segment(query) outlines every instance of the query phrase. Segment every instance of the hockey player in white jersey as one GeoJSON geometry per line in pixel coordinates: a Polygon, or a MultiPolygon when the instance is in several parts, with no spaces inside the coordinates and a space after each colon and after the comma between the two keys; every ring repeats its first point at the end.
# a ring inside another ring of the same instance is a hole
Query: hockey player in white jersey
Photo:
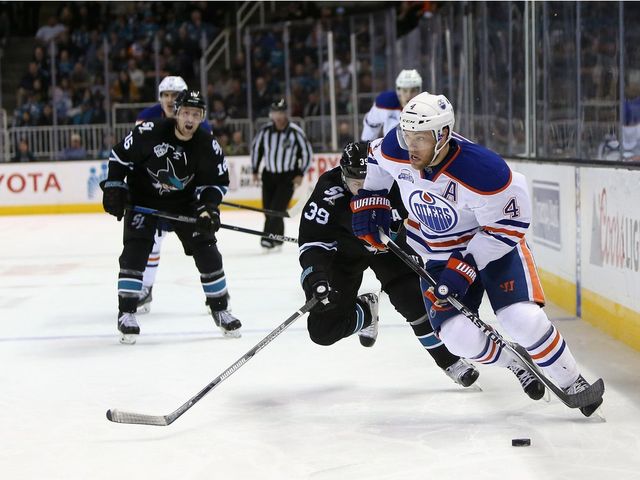
{"type": "MultiPolygon", "coordinates": [[[[532,254],[524,237],[531,221],[531,207],[525,176],[511,170],[499,155],[454,133],[454,109],[445,96],[423,92],[409,101],[402,111],[399,126],[382,138],[372,142],[364,188],[352,201],[354,233],[377,248],[384,249],[377,228],[388,228],[384,221],[389,205],[386,195],[394,181],[398,184],[408,215],[406,223],[408,244],[422,257],[426,268],[438,281],[435,290],[421,279],[427,309],[434,330],[452,353],[479,363],[506,367],[516,375],[526,393],[536,401],[544,396],[544,387],[515,356],[492,341],[445,300],[450,294],[477,312],[485,290],[500,323],[508,335],[527,349],[534,362],[567,393],[576,393],[590,386],[580,373],[576,362],[560,332],[549,320],[542,308],[545,300],[532,254]]],[[[601,397],[598,401],[580,409],[585,416],[590,416],[602,402],[601,397]]]]}
{"type": "Polygon", "coordinates": [[[379,138],[381,130],[384,136],[399,123],[400,112],[407,102],[422,90],[422,79],[417,70],[402,70],[396,79],[396,89],[382,92],[377,96],[373,105],[369,111],[365,116],[363,123],[363,129],[361,137],[362,141],[370,141],[379,138]]]}

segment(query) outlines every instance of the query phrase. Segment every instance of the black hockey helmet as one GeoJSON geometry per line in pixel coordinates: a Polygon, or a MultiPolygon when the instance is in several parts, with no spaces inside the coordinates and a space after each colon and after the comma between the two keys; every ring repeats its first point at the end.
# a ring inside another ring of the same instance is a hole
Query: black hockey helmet
{"type": "Polygon", "coordinates": [[[203,110],[203,117],[206,116],[206,103],[200,92],[196,90],[187,89],[180,92],[176,98],[174,105],[174,112],[176,116],[180,108],[184,106],[188,107],[192,107],[199,108],[203,110]]]}
{"type": "Polygon", "coordinates": [[[342,173],[345,178],[358,179],[363,179],[366,177],[367,169],[368,142],[353,142],[347,144],[344,148],[340,162],[342,173]]]}
{"type": "Polygon", "coordinates": [[[270,106],[270,110],[273,111],[287,111],[287,104],[284,98],[280,98],[272,103],[270,106]]]}

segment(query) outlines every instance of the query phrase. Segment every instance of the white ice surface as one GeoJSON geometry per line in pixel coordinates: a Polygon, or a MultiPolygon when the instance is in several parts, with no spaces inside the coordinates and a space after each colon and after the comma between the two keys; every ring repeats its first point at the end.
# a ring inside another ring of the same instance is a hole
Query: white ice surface
{"type": "MultiPolygon", "coordinates": [[[[356,338],[347,338],[330,347],[315,346],[307,337],[304,317],[169,427],[112,424],[105,417],[106,409],[117,408],[152,414],[168,414],[196,393],[302,305],[296,245],[286,245],[281,253],[264,254],[254,236],[230,231],[219,233],[233,310],[243,323],[242,339],[224,339],[206,312],[198,276],[192,259],[185,257],[174,234],[165,241],[150,315],[139,316],[142,332],[136,346],[119,345],[116,333],[116,279],[121,242],[121,224],[105,214],[0,217],[0,479],[440,479],[640,479],[640,354],[553,307],[547,310],[565,336],[587,379],[604,378],[607,387],[603,410],[607,422],[586,418],[553,399],[550,404],[528,400],[509,371],[480,366],[482,392],[459,388],[439,370],[386,299],[382,301],[380,338],[373,349],[362,348],[356,338]],[[532,447],[512,448],[511,438],[531,437],[532,447]]],[[[263,221],[258,213],[226,211],[223,222],[260,229],[263,221]]],[[[297,236],[296,222],[287,220],[287,235],[297,236]]],[[[374,277],[366,277],[363,292],[375,289],[374,277]]],[[[493,315],[484,308],[480,314],[489,321],[493,315]]]]}

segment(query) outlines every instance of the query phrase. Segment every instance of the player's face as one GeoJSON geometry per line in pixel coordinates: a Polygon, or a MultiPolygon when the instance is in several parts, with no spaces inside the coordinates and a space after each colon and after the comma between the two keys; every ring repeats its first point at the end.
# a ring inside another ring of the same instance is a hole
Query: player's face
{"type": "Polygon", "coordinates": [[[420,93],[420,89],[416,87],[417,88],[397,88],[397,92],[400,103],[403,108],[412,98],[420,93]]]}
{"type": "Polygon", "coordinates": [[[160,100],[161,106],[167,118],[173,118],[174,114],[174,104],[176,99],[179,92],[169,91],[163,91],[160,95],[160,100]]]}
{"type": "Polygon", "coordinates": [[[433,133],[430,131],[407,131],[403,130],[402,132],[403,138],[408,148],[411,166],[417,170],[421,170],[427,167],[433,159],[436,143],[433,133]]]}
{"type": "Polygon", "coordinates": [[[179,134],[186,138],[191,138],[199,126],[203,119],[203,111],[201,108],[184,106],[179,109],[177,117],[177,127],[179,134]]]}

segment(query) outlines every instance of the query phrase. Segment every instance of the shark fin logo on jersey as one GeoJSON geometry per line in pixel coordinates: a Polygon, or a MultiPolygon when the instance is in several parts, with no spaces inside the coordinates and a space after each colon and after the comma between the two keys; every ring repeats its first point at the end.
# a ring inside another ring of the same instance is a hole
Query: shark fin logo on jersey
{"type": "Polygon", "coordinates": [[[410,181],[408,182],[414,183],[414,179],[412,174],[410,170],[406,169],[401,169],[401,170],[398,176],[398,179],[401,180],[410,181]]]}
{"type": "Polygon", "coordinates": [[[166,168],[167,169],[160,169],[155,173],[147,167],[148,174],[154,179],[153,186],[158,190],[160,195],[166,193],[185,189],[194,177],[194,174],[183,178],[180,178],[176,175],[174,166],[168,158],[166,168]]]}
{"type": "Polygon", "coordinates": [[[454,208],[443,198],[435,194],[420,190],[416,190],[409,195],[409,205],[412,213],[420,222],[425,227],[429,230],[436,233],[443,233],[452,229],[458,223],[458,215],[454,208]]]}

